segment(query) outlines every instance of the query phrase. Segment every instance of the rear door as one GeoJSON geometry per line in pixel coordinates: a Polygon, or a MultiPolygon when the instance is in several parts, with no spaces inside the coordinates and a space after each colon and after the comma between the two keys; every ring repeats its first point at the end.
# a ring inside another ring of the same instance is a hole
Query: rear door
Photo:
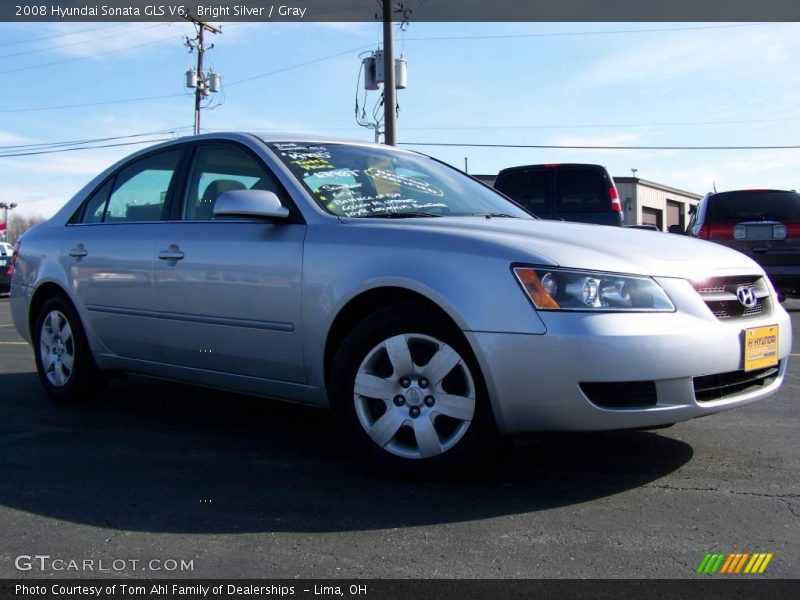
{"type": "Polygon", "coordinates": [[[165,362],[184,367],[291,382],[305,382],[301,337],[302,260],[305,225],[284,189],[269,168],[248,149],[232,142],[201,143],[195,147],[183,189],[176,201],[170,222],[161,232],[156,245],[156,283],[161,309],[161,326],[165,362]],[[214,219],[213,206],[221,192],[243,189],[262,189],[275,192],[293,215],[288,220],[240,219],[214,219]]]}
{"type": "Polygon", "coordinates": [[[67,227],[61,249],[62,261],[86,321],[108,351],[117,356],[157,362],[161,355],[155,290],[153,276],[155,243],[163,226],[167,200],[174,189],[177,171],[184,151],[179,147],[155,152],[133,160],[105,181],[86,201],[67,227]]]}

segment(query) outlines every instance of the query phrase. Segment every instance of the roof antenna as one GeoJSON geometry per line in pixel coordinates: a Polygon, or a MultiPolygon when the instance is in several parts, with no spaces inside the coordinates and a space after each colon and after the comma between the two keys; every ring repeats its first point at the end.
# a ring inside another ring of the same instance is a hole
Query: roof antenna
{"type": "Polygon", "coordinates": [[[717,191],[715,181],[712,181],[712,186],[714,194],[715,193],[717,193],[717,191]]]}

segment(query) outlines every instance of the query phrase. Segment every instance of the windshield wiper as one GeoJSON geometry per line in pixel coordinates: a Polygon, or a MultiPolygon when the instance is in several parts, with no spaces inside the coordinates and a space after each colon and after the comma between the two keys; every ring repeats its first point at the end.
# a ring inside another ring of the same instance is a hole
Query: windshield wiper
{"type": "Polygon", "coordinates": [[[519,217],[512,215],[504,213],[474,213],[468,216],[476,216],[480,217],[482,216],[487,219],[496,218],[519,218],[519,217]]]}
{"type": "Polygon", "coordinates": [[[433,213],[420,211],[409,211],[405,212],[394,212],[366,215],[371,218],[376,218],[399,219],[405,218],[426,217],[439,217],[442,215],[433,213]]]}

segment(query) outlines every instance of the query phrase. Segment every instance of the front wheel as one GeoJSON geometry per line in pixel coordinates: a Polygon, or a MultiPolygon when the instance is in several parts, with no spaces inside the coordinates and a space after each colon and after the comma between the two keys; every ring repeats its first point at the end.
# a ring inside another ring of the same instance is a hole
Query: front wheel
{"type": "Polygon", "coordinates": [[[453,471],[473,464],[490,453],[494,445],[495,429],[484,381],[470,347],[459,330],[435,314],[404,306],[394,306],[375,313],[356,326],[337,352],[330,378],[333,407],[369,458],[393,469],[420,474],[453,471]]]}

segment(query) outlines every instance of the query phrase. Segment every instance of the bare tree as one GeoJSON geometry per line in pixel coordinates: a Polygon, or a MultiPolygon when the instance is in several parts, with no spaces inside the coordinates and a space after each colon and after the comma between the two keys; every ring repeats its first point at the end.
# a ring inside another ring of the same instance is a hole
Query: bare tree
{"type": "Polygon", "coordinates": [[[9,217],[7,236],[8,241],[12,244],[16,242],[23,233],[32,227],[48,219],[40,215],[22,215],[10,214],[9,217]]]}

